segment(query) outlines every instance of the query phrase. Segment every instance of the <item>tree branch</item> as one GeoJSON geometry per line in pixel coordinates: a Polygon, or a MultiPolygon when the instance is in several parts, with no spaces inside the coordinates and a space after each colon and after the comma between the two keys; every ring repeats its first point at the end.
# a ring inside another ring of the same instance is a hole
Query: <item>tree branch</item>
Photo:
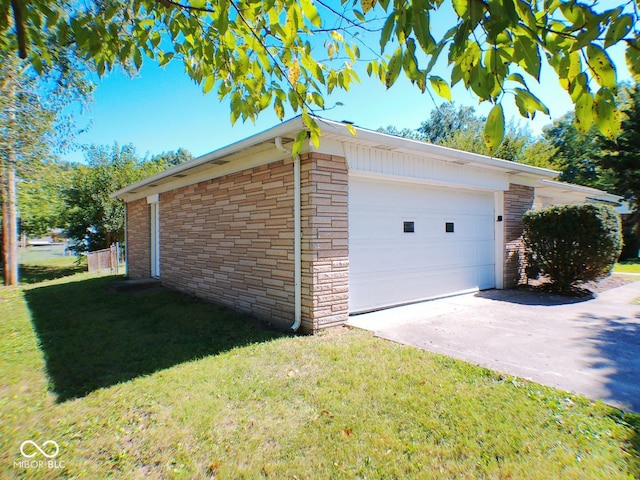
{"type": "Polygon", "coordinates": [[[22,59],[27,59],[26,38],[23,16],[22,15],[22,7],[19,0],[11,0],[11,5],[13,12],[14,19],[18,44],[19,57],[22,59]]]}
{"type": "Polygon", "coordinates": [[[208,13],[217,13],[212,9],[204,7],[196,7],[189,5],[182,4],[173,0],[155,0],[159,3],[168,8],[172,6],[191,11],[196,11],[208,13]]]}

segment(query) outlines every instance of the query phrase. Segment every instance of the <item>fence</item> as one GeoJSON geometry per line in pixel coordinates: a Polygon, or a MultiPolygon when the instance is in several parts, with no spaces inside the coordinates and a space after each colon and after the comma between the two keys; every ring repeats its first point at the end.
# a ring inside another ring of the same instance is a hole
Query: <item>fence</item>
{"type": "Polygon", "coordinates": [[[119,243],[114,243],[109,248],[88,253],[87,257],[88,263],[88,272],[97,272],[103,270],[109,269],[111,273],[118,275],[123,258],[122,257],[122,250],[119,243]]]}

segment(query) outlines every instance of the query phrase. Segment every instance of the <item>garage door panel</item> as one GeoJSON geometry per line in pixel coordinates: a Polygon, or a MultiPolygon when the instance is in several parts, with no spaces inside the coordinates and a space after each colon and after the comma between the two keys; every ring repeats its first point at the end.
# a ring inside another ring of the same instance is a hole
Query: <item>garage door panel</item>
{"type": "Polygon", "coordinates": [[[351,177],[349,191],[350,310],[354,312],[394,305],[475,289],[495,287],[494,258],[494,202],[492,193],[448,189],[396,182],[351,177]],[[415,233],[405,233],[402,226],[405,221],[414,221],[415,233]],[[447,233],[445,229],[446,222],[454,223],[454,233],[447,233]]]}

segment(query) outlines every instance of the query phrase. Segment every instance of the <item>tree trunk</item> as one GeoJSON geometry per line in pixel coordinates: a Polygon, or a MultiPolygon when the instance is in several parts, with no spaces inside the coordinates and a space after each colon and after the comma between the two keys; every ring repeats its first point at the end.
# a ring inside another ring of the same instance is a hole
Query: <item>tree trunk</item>
{"type": "MultiPolygon", "coordinates": [[[[5,189],[3,197],[3,219],[2,223],[3,233],[3,252],[4,274],[4,282],[6,286],[18,285],[18,249],[17,226],[16,201],[16,153],[13,144],[9,140],[6,163],[4,170],[5,189]]],[[[13,82],[8,91],[10,97],[8,114],[9,126],[9,131],[12,131],[11,125],[15,122],[15,106],[16,88],[13,82]]]]}
{"type": "Polygon", "coordinates": [[[8,265],[7,261],[9,254],[8,254],[6,238],[9,229],[8,226],[8,213],[7,190],[7,169],[6,160],[2,160],[1,192],[2,214],[2,256],[1,260],[3,268],[3,279],[8,279],[8,265]]]}

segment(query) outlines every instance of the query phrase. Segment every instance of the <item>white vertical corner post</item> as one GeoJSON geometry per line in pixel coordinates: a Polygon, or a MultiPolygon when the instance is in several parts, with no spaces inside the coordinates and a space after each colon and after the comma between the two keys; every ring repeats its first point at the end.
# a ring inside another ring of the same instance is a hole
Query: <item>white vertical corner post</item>
{"type": "Polygon", "coordinates": [[[160,217],[159,194],[155,194],[147,197],[147,203],[150,207],[150,255],[151,265],[150,271],[153,278],[160,278],[160,217]]]}
{"type": "Polygon", "coordinates": [[[495,285],[498,290],[504,288],[504,260],[505,256],[504,233],[505,218],[504,209],[504,191],[500,190],[495,192],[494,193],[495,231],[494,235],[495,253],[495,285]]]}

